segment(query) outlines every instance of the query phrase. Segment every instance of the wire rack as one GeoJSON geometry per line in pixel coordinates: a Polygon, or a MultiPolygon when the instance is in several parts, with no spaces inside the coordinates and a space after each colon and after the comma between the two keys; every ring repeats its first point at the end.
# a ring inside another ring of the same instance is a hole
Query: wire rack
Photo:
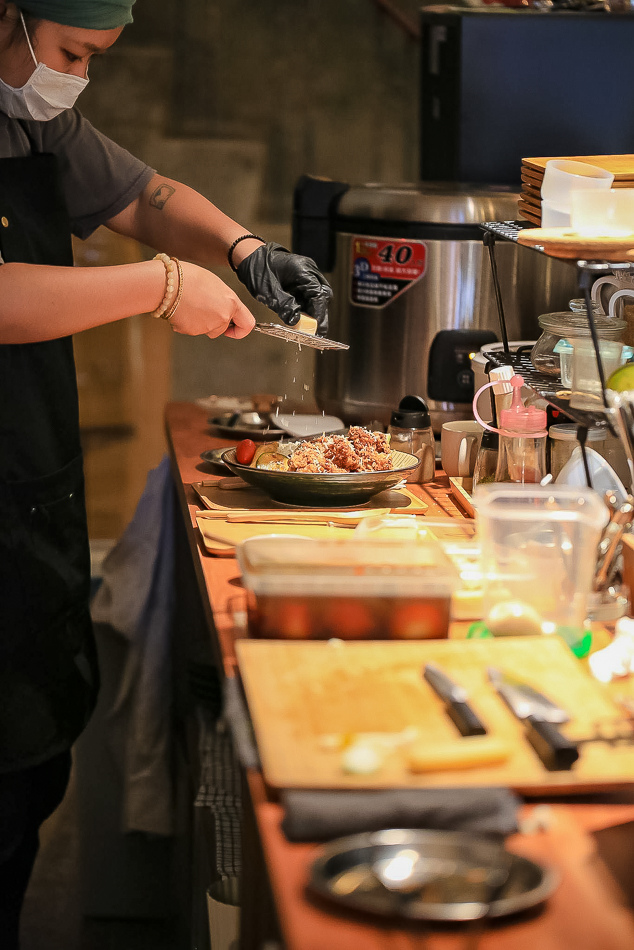
{"type": "Polygon", "coordinates": [[[349,345],[318,336],[277,324],[271,323],[267,324],[257,323],[254,329],[259,332],[285,340],[287,342],[293,342],[299,345],[321,350],[349,350],[349,345]]]}
{"type": "MultiPolygon", "coordinates": [[[[517,242],[519,232],[534,226],[523,221],[484,222],[481,226],[484,233],[483,241],[488,250],[504,350],[490,357],[493,365],[512,365],[530,387],[552,405],[564,413],[574,422],[587,428],[598,425],[609,425],[606,398],[598,399],[596,409],[590,410],[570,407],[570,391],[564,388],[558,376],[550,376],[536,370],[530,360],[530,348],[523,347],[514,352],[510,349],[495,253],[496,240],[517,242]]],[[[570,260],[570,264],[576,264],[579,274],[580,293],[585,297],[589,328],[594,345],[602,388],[605,393],[605,381],[590,301],[590,289],[597,276],[615,271],[634,272],[634,264],[603,261],[570,260]]],[[[540,247],[527,248],[528,252],[545,253],[540,247]]]]}
{"type": "Polygon", "coordinates": [[[593,411],[571,407],[570,402],[571,391],[564,388],[558,376],[553,376],[537,371],[530,360],[531,347],[520,347],[507,353],[500,351],[489,352],[487,355],[492,366],[511,365],[517,373],[522,376],[526,385],[532,389],[554,407],[561,411],[578,425],[586,427],[607,426],[608,424],[603,407],[597,399],[597,410],[593,411]]]}

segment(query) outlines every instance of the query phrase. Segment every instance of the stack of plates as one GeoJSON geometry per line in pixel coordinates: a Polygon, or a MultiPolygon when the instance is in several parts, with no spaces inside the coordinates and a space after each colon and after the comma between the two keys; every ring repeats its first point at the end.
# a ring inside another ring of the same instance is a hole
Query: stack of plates
{"type": "MultiPolygon", "coordinates": [[[[539,226],[541,225],[541,187],[546,163],[550,158],[526,158],[522,160],[521,175],[521,192],[518,204],[519,216],[539,226]]],[[[563,158],[574,161],[578,161],[599,166],[614,174],[615,178],[612,187],[623,187],[630,188],[634,187],[634,155],[609,155],[605,156],[551,156],[551,158],[563,158]]]]}

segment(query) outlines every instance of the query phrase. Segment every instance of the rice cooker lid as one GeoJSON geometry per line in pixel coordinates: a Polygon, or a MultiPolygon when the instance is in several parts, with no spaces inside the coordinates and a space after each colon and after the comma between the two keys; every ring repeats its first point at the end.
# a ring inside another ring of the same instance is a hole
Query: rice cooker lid
{"type": "Polygon", "coordinates": [[[499,186],[474,185],[455,183],[428,182],[430,183],[393,185],[376,184],[352,185],[340,198],[337,209],[339,228],[346,223],[346,218],[362,220],[460,225],[478,225],[485,221],[514,220],[517,216],[518,193],[499,186]]]}

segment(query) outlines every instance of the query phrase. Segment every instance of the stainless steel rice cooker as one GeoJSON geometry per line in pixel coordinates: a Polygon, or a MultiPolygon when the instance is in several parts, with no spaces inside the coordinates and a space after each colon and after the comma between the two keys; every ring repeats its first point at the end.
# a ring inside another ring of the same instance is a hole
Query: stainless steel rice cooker
{"type": "MultiPolygon", "coordinates": [[[[404,395],[413,393],[427,400],[436,432],[445,421],[470,417],[474,388],[471,358],[483,345],[502,340],[487,248],[483,246],[480,222],[516,219],[518,194],[498,188],[437,183],[391,186],[375,184],[353,185],[305,176],[298,183],[294,195],[293,250],[313,257],[333,285],[329,337],[350,344],[348,352],[320,354],[316,359],[316,400],[322,411],[341,417],[347,424],[389,424],[390,414],[404,395]]],[[[510,242],[497,241],[495,250],[509,339],[536,339],[538,314],[565,307],[577,289],[576,268],[510,242]]]]}

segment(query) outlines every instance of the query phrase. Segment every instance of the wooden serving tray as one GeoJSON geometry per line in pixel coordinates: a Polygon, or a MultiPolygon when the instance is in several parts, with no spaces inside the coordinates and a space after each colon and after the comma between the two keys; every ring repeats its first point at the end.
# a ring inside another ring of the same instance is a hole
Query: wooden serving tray
{"type": "Polygon", "coordinates": [[[539,177],[543,177],[544,170],[547,162],[554,159],[580,162],[597,166],[610,172],[615,175],[615,181],[626,181],[630,183],[634,182],[634,153],[624,155],[602,155],[580,156],[561,156],[522,158],[522,169],[539,177]]]}
{"type": "Polygon", "coordinates": [[[473,487],[473,477],[464,477],[452,476],[449,478],[451,495],[458,507],[470,518],[475,518],[476,514],[472,499],[473,487]]]}
{"type": "Polygon", "coordinates": [[[578,234],[569,228],[528,228],[519,232],[517,239],[518,243],[530,247],[540,246],[550,255],[567,259],[598,258],[614,261],[634,261],[634,233],[624,238],[615,238],[605,237],[589,238],[578,234]]]}
{"type": "Polygon", "coordinates": [[[597,720],[620,720],[622,716],[605,686],[593,679],[560,638],[543,636],[469,640],[306,642],[238,640],[235,647],[267,783],[280,788],[384,788],[508,786],[528,794],[599,791],[634,782],[634,745],[612,746],[598,742],[582,745],[580,757],[571,771],[549,772],[525,739],[524,729],[487,680],[486,669],[491,664],[519,677],[561,704],[574,719],[561,729],[577,737],[593,733],[597,720]],[[411,726],[418,728],[424,742],[470,741],[460,737],[439,699],[422,678],[421,671],[427,661],[434,661],[469,692],[471,703],[488,728],[489,734],[509,741],[513,751],[506,763],[483,768],[414,774],[408,770],[402,749],[390,752],[381,770],[369,776],[347,775],[341,767],[341,751],[325,748],[323,737],[380,732],[397,733],[411,726]]]}
{"type": "MultiPolygon", "coordinates": [[[[214,510],[254,509],[279,511],[281,513],[297,510],[302,511],[320,511],[318,508],[300,508],[290,505],[284,505],[275,501],[269,496],[239,479],[215,479],[215,480],[192,483],[192,487],[205,507],[214,510]],[[237,485],[241,483],[238,487],[224,488],[220,486],[222,482],[237,485]]],[[[406,487],[388,489],[376,495],[363,505],[352,505],[347,508],[338,506],[337,511],[364,509],[369,511],[388,508],[399,511],[407,509],[409,513],[423,514],[429,506],[406,487]]]]}

